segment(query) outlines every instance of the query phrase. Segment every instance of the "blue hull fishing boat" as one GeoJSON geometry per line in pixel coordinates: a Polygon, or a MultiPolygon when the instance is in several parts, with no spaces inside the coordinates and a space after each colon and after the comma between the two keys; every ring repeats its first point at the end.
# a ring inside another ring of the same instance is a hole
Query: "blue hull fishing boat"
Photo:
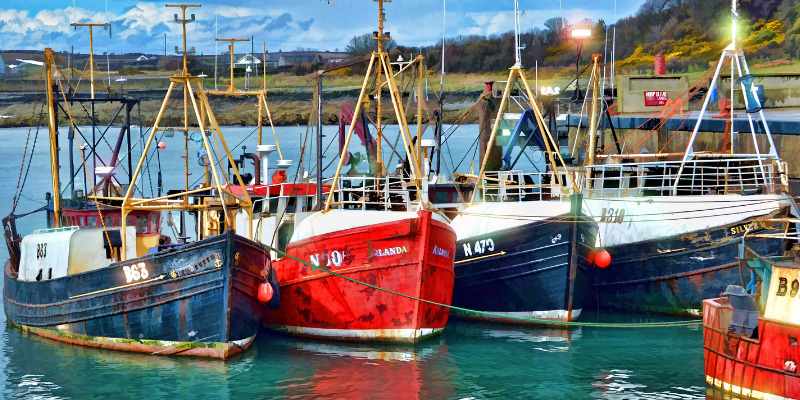
{"type": "MultiPolygon", "coordinates": [[[[196,242],[92,269],[86,259],[104,258],[104,243],[105,234],[101,228],[70,227],[38,231],[22,239],[19,259],[11,259],[5,265],[4,288],[4,308],[9,324],[29,333],[65,342],[100,348],[167,355],[179,355],[226,358],[245,350],[250,346],[258,330],[264,305],[257,298],[256,293],[262,281],[261,269],[269,264],[269,255],[257,244],[228,232],[196,242]]],[[[119,229],[108,229],[109,236],[119,237],[119,229]]]]}
{"type": "MultiPolygon", "coordinates": [[[[581,313],[585,294],[589,287],[597,225],[584,211],[583,199],[573,175],[568,172],[557,143],[543,119],[543,115],[529,86],[517,51],[515,65],[511,68],[493,126],[486,145],[479,174],[464,176],[476,180],[471,202],[450,223],[457,235],[453,305],[484,313],[451,312],[466,318],[516,323],[547,323],[551,321],[575,321],[581,313]],[[516,104],[521,111],[516,126],[503,135],[508,144],[502,169],[496,171],[490,160],[493,146],[502,144],[498,132],[503,120],[516,114],[506,115],[510,104],[516,104]],[[517,146],[521,146],[520,155],[532,144],[538,145],[543,162],[541,166],[533,165],[537,172],[514,170],[515,162],[511,162],[511,152],[517,146]],[[521,94],[512,98],[512,91],[521,94]]],[[[519,15],[515,1],[515,19],[519,15]]]]}
{"type": "MultiPolygon", "coordinates": [[[[458,229],[460,220],[472,224],[474,234],[459,240],[456,246],[456,271],[453,304],[460,307],[493,312],[490,316],[469,315],[468,318],[512,322],[522,322],[518,317],[554,320],[576,320],[580,315],[586,290],[589,286],[593,267],[591,258],[593,254],[597,226],[592,219],[579,215],[572,223],[569,211],[557,217],[526,222],[529,217],[504,219],[500,216],[486,209],[488,216],[454,220],[454,227],[460,233],[465,231],[458,229]]],[[[530,215],[536,204],[516,203],[530,215]]],[[[561,206],[568,209],[571,203],[552,201],[546,206],[561,206]]],[[[484,208],[498,208],[490,206],[504,203],[483,203],[484,208]]],[[[452,310],[457,315],[461,315],[457,310],[452,310]]]]}
{"type": "MultiPolygon", "coordinates": [[[[187,72],[185,59],[182,73],[170,77],[170,85],[154,125],[142,146],[142,153],[135,170],[129,163],[127,183],[122,183],[116,173],[119,153],[126,132],[129,139],[127,158],[131,157],[130,122],[122,129],[109,166],[95,154],[100,141],[94,139],[94,125],[91,143],[81,143],[79,138],[85,138],[69,112],[71,103],[113,102],[115,98],[96,99],[92,85],[91,98],[66,91],[56,62],[59,58],[49,48],[45,50],[43,76],[46,80],[52,183],[51,204],[38,210],[47,213],[49,227],[21,237],[16,230],[16,214],[2,220],[10,258],[5,267],[3,296],[5,312],[9,325],[40,336],[74,344],[108,349],[156,354],[227,358],[248,348],[256,335],[267,301],[273,309],[278,306],[277,283],[267,250],[252,240],[235,234],[236,223],[232,216],[239,210],[253,208],[248,194],[232,194],[230,179],[244,185],[236,165],[228,176],[217,168],[223,158],[233,159],[203,91],[201,81],[187,72]],[[158,192],[146,198],[139,177],[154,140],[158,139],[157,151],[162,151],[176,130],[185,133],[180,143],[188,148],[190,136],[203,146],[199,156],[207,183],[188,189],[189,164],[185,160],[186,190],[173,190],[162,196],[160,162],[158,176],[158,192]],[[85,196],[74,189],[76,176],[70,155],[70,200],[61,200],[62,187],[59,178],[58,110],[63,110],[71,123],[69,140],[75,140],[83,164],[85,196]],[[165,128],[159,126],[172,92],[180,85],[184,95],[184,115],[189,115],[188,103],[194,104],[194,127],[186,117],[181,128],[165,128]],[[176,243],[160,232],[161,211],[181,212],[180,232],[174,232],[176,243]],[[183,216],[187,211],[196,217],[195,241],[191,241],[183,216]],[[101,165],[89,170],[85,151],[101,165]]],[[[180,5],[184,17],[175,21],[186,24],[186,5],[180,5]]]]}

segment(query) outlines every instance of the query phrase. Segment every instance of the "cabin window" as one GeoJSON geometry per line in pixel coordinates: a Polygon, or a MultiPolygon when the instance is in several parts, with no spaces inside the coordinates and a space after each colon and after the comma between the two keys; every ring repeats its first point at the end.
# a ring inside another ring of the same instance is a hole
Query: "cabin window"
{"type": "Polygon", "coordinates": [[[434,192],[434,203],[446,203],[450,202],[449,199],[449,193],[445,191],[438,191],[434,192]]]}
{"type": "Polygon", "coordinates": [[[157,232],[159,231],[158,226],[159,224],[160,214],[154,214],[150,216],[150,232],[157,232]]]}
{"type": "Polygon", "coordinates": [[[103,217],[103,221],[105,226],[108,227],[114,226],[114,218],[109,216],[105,216],[107,217],[103,217]]]}
{"type": "Polygon", "coordinates": [[[135,226],[134,219],[134,217],[132,216],[128,216],[127,218],[127,222],[126,226],[135,226]]]}
{"type": "Polygon", "coordinates": [[[289,197],[288,200],[285,212],[288,213],[294,213],[296,208],[297,198],[295,197],[289,197]]]}
{"type": "Polygon", "coordinates": [[[97,226],[98,224],[98,218],[95,216],[89,216],[87,222],[87,226],[97,226]]]}
{"type": "Polygon", "coordinates": [[[139,233],[147,232],[148,219],[146,215],[144,216],[137,216],[136,219],[136,232],[139,233]]]}
{"type": "Polygon", "coordinates": [[[269,208],[268,212],[271,214],[273,213],[277,213],[278,206],[279,202],[279,198],[270,198],[269,201],[269,208]]]}

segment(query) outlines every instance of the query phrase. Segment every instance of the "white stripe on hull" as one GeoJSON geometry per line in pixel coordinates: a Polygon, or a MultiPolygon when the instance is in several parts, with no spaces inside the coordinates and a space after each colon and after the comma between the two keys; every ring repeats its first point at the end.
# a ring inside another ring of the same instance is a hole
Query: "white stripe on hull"
{"type": "Polygon", "coordinates": [[[293,335],[335,339],[339,340],[356,341],[375,341],[398,342],[415,342],[428,337],[441,333],[444,328],[397,329],[333,329],[278,325],[270,324],[270,328],[275,330],[293,335]]]}
{"type": "MultiPolygon", "coordinates": [[[[516,312],[505,312],[487,311],[487,313],[491,313],[493,315],[488,315],[462,312],[453,309],[451,312],[460,317],[468,319],[481,320],[499,320],[503,319],[503,316],[512,317],[507,320],[511,322],[525,323],[527,321],[521,320],[517,320],[516,318],[544,319],[549,320],[559,320],[563,321],[567,319],[568,315],[567,310],[528,311],[516,312]]],[[[576,320],[580,315],[583,309],[572,309],[572,320],[576,320]]]]}
{"type": "Polygon", "coordinates": [[[687,233],[698,232],[733,224],[755,217],[767,215],[778,210],[784,206],[791,206],[791,198],[787,195],[706,195],[700,196],[630,197],[584,199],[583,212],[597,221],[599,226],[596,248],[628,245],[634,243],[671,237],[687,233]],[[605,212],[606,221],[599,220],[605,212]]]}
{"type": "Polygon", "coordinates": [[[725,391],[731,393],[745,397],[749,399],[768,400],[790,400],[793,398],[789,398],[759,391],[740,387],[723,381],[719,379],[716,379],[709,375],[706,375],[706,384],[712,385],[725,391]]]}

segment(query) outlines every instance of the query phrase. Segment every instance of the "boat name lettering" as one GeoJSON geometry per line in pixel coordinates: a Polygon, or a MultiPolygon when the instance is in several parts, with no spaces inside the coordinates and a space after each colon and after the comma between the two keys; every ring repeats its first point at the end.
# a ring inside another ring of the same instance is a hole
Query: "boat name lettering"
{"type": "Polygon", "coordinates": [[[796,278],[791,282],[791,286],[790,291],[788,285],[788,279],[784,277],[780,277],[778,287],[776,294],[778,296],[784,296],[789,292],[789,297],[795,297],[800,291],[800,282],[796,278]]]}
{"type": "Polygon", "coordinates": [[[322,266],[327,267],[332,265],[338,267],[343,264],[350,265],[355,257],[351,253],[349,249],[341,249],[323,253],[310,255],[310,260],[312,264],[318,267],[322,266]]]}
{"type": "Polygon", "coordinates": [[[551,243],[554,244],[558,242],[562,239],[562,235],[560,233],[552,237],[551,238],[551,243]]]}
{"type": "Polygon", "coordinates": [[[140,262],[129,266],[123,266],[123,269],[127,283],[138,281],[142,279],[146,279],[149,275],[149,273],[144,262],[140,262]]]}
{"type": "Polygon", "coordinates": [[[494,251],[495,247],[494,243],[492,239],[482,239],[484,240],[479,240],[474,243],[474,249],[470,243],[464,243],[463,245],[465,257],[469,257],[473,255],[473,251],[476,254],[482,254],[487,251],[494,251]]]}
{"type": "Polygon", "coordinates": [[[37,259],[46,257],[46,253],[47,243],[41,243],[37,244],[37,252],[36,257],[37,259]]]}
{"type": "Polygon", "coordinates": [[[438,247],[439,246],[435,246],[433,250],[433,254],[447,258],[449,258],[449,251],[438,247]]]}
{"type": "Polygon", "coordinates": [[[752,222],[741,224],[730,228],[730,234],[735,235],[739,234],[743,234],[750,230],[755,230],[763,227],[763,225],[757,221],[752,221],[752,222]]]}
{"type": "Polygon", "coordinates": [[[605,223],[622,223],[625,215],[625,208],[614,209],[616,208],[602,208],[601,215],[598,222],[605,223]]]}
{"type": "Polygon", "coordinates": [[[380,257],[396,255],[405,253],[409,253],[407,249],[404,245],[403,247],[398,246],[394,247],[382,249],[378,249],[374,251],[374,257],[380,257]]]}

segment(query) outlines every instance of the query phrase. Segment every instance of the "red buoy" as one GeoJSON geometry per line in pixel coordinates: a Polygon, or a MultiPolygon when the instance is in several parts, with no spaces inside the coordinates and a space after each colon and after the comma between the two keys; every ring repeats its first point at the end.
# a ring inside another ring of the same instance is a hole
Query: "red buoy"
{"type": "Polygon", "coordinates": [[[273,289],[270,283],[266,282],[262,282],[258,288],[258,300],[264,303],[268,302],[272,299],[274,294],[273,289]]]}
{"type": "Polygon", "coordinates": [[[611,257],[607,250],[603,250],[598,252],[597,252],[594,258],[595,265],[600,268],[605,268],[609,266],[611,261],[611,257]]]}
{"type": "Polygon", "coordinates": [[[166,143],[163,141],[159,141],[157,145],[158,149],[162,150],[166,148],[166,143]]]}
{"type": "Polygon", "coordinates": [[[595,263],[594,262],[596,254],[594,250],[590,250],[587,256],[587,260],[589,264],[595,263]]]}

